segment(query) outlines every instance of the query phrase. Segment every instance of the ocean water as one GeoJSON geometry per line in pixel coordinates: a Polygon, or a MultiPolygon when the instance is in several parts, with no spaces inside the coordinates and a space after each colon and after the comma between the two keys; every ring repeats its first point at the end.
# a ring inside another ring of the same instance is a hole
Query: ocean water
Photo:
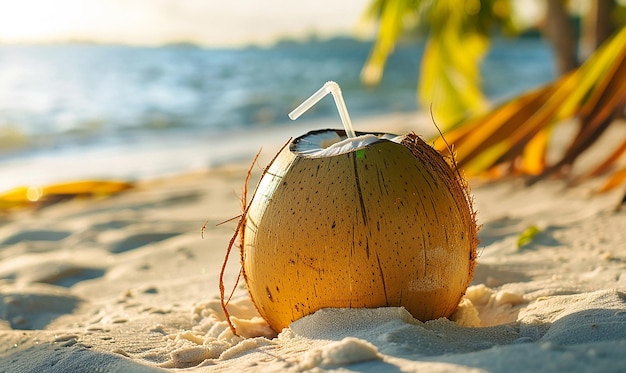
{"type": "MultiPolygon", "coordinates": [[[[134,179],[187,171],[250,156],[265,139],[280,137],[279,143],[306,130],[306,126],[290,124],[287,114],[329,79],[339,83],[351,115],[356,122],[361,116],[416,111],[416,84],[423,45],[417,44],[399,46],[388,62],[382,84],[373,88],[364,87],[359,80],[360,71],[371,47],[369,42],[338,38],[333,40],[300,42],[283,42],[267,48],[211,49],[188,45],[173,45],[158,47],[134,47],[114,45],[72,44],[42,45],[0,45],[0,191],[17,185],[36,184],[92,177],[134,179]]],[[[485,92],[490,99],[497,101],[551,80],[555,76],[550,48],[541,39],[496,40],[482,66],[485,92]]],[[[325,99],[304,115],[301,120],[326,120],[340,124],[332,99],[325,99]]]]}

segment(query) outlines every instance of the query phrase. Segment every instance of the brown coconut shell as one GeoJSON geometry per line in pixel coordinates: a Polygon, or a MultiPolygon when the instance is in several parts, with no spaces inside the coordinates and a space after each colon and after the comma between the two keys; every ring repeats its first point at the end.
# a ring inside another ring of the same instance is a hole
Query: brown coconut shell
{"type": "MultiPolygon", "coordinates": [[[[341,308],[403,306],[416,318],[423,321],[449,316],[455,309],[471,281],[476,258],[477,226],[468,187],[456,168],[445,160],[439,153],[414,134],[406,134],[400,143],[382,139],[361,149],[329,157],[311,157],[298,154],[296,145],[308,134],[294,140],[277,155],[262,177],[241,222],[241,260],[245,280],[251,297],[259,312],[276,332],[298,319],[326,307],[341,308]]],[[[342,130],[336,130],[339,135],[346,136],[342,130]]]]}

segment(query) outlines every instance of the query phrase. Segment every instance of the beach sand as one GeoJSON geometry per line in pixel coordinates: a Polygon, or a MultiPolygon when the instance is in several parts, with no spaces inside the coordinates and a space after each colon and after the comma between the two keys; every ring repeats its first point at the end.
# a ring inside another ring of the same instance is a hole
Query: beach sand
{"type": "MultiPolygon", "coordinates": [[[[92,371],[146,372],[176,369],[190,372],[245,371],[475,372],[624,371],[626,364],[626,211],[614,211],[624,190],[593,195],[594,181],[569,190],[562,181],[548,180],[526,188],[517,180],[483,184],[471,181],[481,230],[478,262],[472,284],[456,312],[448,318],[421,323],[401,308],[359,309],[325,309],[299,320],[276,336],[258,315],[241,282],[231,301],[231,315],[242,337],[232,335],[219,305],[218,276],[237,221],[218,224],[240,214],[240,196],[248,165],[236,163],[174,177],[138,182],[134,189],[106,198],[75,199],[36,210],[26,210],[0,216],[0,372],[57,372],[92,371]],[[540,232],[526,245],[517,247],[519,235],[533,226],[540,232]],[[200,229],[207,222],[203,238],[200,229]]],[[[239,259],[236,251],[226,269],[226,287],[234,287],[239,270],[239,259]]],[[[254,168],[253,187],[263,167],[285,140],[265,148],[259,166],[254,168]]]]}

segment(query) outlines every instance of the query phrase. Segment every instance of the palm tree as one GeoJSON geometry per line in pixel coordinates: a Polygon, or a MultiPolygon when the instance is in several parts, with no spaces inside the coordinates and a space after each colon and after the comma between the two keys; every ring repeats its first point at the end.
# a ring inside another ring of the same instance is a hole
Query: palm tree
{"type": "MultiPolygon", "coordinates": [[[[519,32],[516,20],[516,7],[523,2],[512,0],[420,0],[373,0],[366,15],[378,21],[377,39],[361,75],[366,84],[375,84],[381,79],[385,61],[400,37],[417,33],[426,34],[427,40],[421,67],[417,99],[424,108],[431,105],[433,115],[447,132],[446,139],[455,145],[457,162],[474,173],[488,172],[492,175],[521,174],[535,175],[531,182],[547,175],[566,170],[606,129],[623,110],[626,99],[626,29],[618,26],[626,23],[614,16],[625,13],[624,7],[611,0],[578,2],[587,6],[581,28],[580,42],[567,7],[568,1],[546,0],[545,20],[537,25],[554,48],[560,78],[554,83],[523,95],[489,111],[479,87],[480,75],[478,66],[488,48],[490,37],[495,29],[508,34],[519,32]],[[546,164],[545,153],[554,122],[573,116],[580,118],[579,131],[561,159],[553,164],[546,164]],[[619,30],[611,40],[606,41],[613,30],[619,30]],[[612,24],[609,19],[618,19],[612,24]]],[[[626,150],[626,141],[594,170],[588,175],[596,175],[608,169],[626,150]]],[[[610,181],[613,186],[626,178],[626,170],[619,170],[610,181]]],[[[435,144],[441,151],[446,151],[440,138],[435,144]]]]}

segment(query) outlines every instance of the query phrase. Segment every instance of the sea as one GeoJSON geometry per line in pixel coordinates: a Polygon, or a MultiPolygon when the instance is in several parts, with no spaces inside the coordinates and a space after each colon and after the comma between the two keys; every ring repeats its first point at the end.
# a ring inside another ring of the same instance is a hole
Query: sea
{"type": "MultiPolygon", "coordinates": [[[[147,47],[77,43],[37,45],[0,45],[0,192],[20,185],[35,185],[92,178],[133,180],[158,177],[206,168],[233,161],[250,159],[265,142],[282,144],[289,138],[317,128],[306,128],[325,123],[338,128],[341,124],[332,98],[324,99],[294,123],[286,115],[330,79],[341,85],[345,101],[357,131],[359,117],[419,111],[416,101],[416,89],[424,43],[419,41],[399,45],[389,59],[381,83],[373,88],[361,84],[360,72],[372,48],[372,42],[342,37],[322,40],[314,38],[304,41],[280,41],[271,46],[255,46],[221,49],[182,44],[147,47]]],[[[553,80],[556,76],[551,49],[542,38],[496,38],[481,66],[483,90],[490,101],[496,103],[553,80]]]]}

